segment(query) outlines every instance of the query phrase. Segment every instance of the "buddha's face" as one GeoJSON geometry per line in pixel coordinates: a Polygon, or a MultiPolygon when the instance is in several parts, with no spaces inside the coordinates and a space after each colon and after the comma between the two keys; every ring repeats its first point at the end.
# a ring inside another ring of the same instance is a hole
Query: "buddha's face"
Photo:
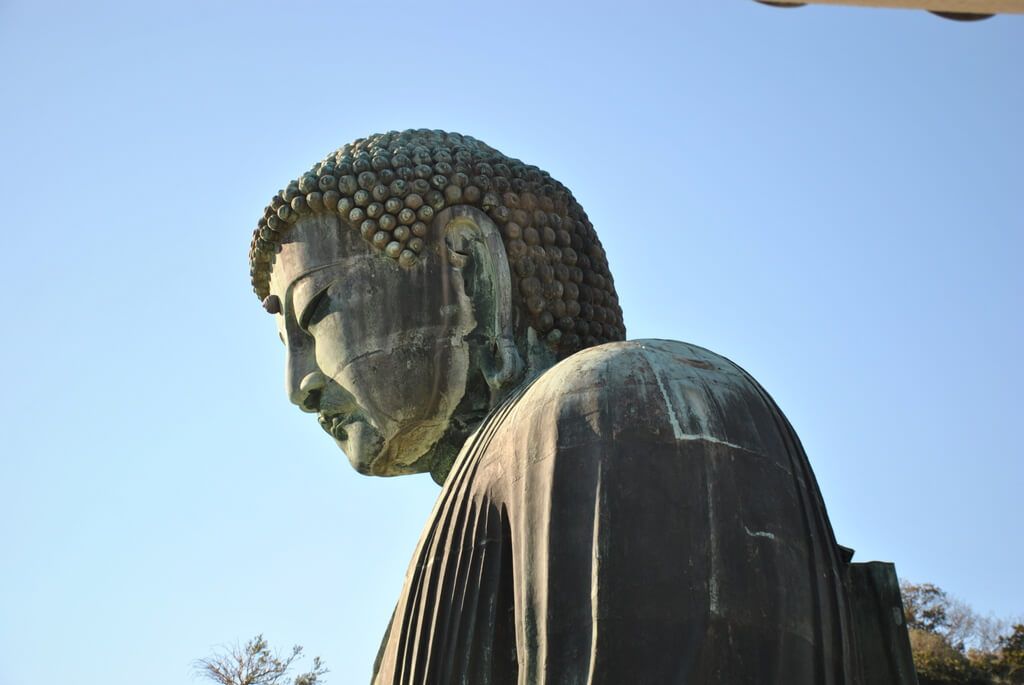
{"type": "Polygon", "coordinates": [[[465,391],[470,354],[464,337],[474,327],[472,307],[441,257],[427,249],[417,264],[409,269],[373,250],[359,235],[332,216],[317,215],[303,218],[288,231],[274,263],[271,279],[271,298],[277,298],[280,311],[274,315],[287,352],[286,385],[290,399],[304,411],[318,414],[319,421],[360,473],[387,476],[428,470],[431,465],[425,457],[444,433],[465,391]]]}

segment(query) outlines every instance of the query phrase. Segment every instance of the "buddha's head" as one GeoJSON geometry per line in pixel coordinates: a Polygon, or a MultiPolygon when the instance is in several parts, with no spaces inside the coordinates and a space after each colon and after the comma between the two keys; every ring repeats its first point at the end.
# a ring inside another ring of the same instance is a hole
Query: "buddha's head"
{"type": "Polygon", "coordinates": [[[604,251],[585,213],[567,188],[536,167],[523,164],[470,137],[438,131],[413,130],[372,136],[342,147],[273,197],[256,227],[250,252],[252,283],[266,310],[274,315],[286,352],[286,387],[290,398],[301,410],[314,413],[360,473],[385,476],[428,471],[441,483],[462,443],[497,403],[532,375],[583,348],[625,338],[622,316],[604,251]]]}

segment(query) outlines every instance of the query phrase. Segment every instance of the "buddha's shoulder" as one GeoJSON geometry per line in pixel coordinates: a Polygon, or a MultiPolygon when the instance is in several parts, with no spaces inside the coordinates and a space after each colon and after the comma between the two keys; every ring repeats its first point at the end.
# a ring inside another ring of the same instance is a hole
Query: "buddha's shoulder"
{"type": "Polygon", "coordinates": [[[756,384],[746,372],[730,360],[707,349],[685,342],[657,339],[642,339],[630,341],[610,343],[585,349],[572,355],[545,372],[533,385],[531,392],[541,394],[576,392],[583,390],[618,393],[629,392],[629,388],[652,381],[657,385],[692,383],[705,387],[721,384],[734,388],[747,387],[753,388],[756,384]]]}
{"type": "Polygon", "coordinates": [[[701,439],[762,452],[777,452],[781,412],[760,385],[745,371],[725,357],[698,346],[676,341],[647,339],[606,344],[583,350],[556,364],[530,384],[502,420],[519,437],[534,445],[536,436],[550,436],[567,444],[600,438],[653,443],[701,439]]]}

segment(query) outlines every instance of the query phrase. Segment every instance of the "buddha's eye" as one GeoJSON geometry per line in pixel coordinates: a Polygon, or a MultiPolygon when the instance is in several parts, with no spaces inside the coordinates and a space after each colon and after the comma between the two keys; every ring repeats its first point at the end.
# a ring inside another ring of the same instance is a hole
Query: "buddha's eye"
{"type": "Polygon", "coordinates": [[[303,330],[308,332],[309,327],[316,324],[326,316],[329,312],[330,297],[329,296],[329,289],[325,288],[311,299],[302,312],[299,321],[299,327],[303,330]]]}

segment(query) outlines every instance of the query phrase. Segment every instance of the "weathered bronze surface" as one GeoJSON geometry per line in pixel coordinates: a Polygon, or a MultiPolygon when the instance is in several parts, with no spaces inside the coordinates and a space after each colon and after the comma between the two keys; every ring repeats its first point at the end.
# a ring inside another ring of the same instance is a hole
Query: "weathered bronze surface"
{"type": "Polygon", "coordinates": [[[567,189],[543,171],[514,160],[467,136],[428,131],[381,134],[344,147],[275,196],[256,229],[250,254],[254,287],[287,346],[287,392],[298,408],[315,414],[360,473],[385,476],[428,471],[444,487],[424,529],[373,670],[374,684],[759,683],[785,685],[915,683],[892,566],[850,564],[850,552],[837,545],[806,455],[782,412],[755,380],[727,359],[694,345],[660,339],[624,342],[625,330],[603,249],[585,213],[567,189]]]}

